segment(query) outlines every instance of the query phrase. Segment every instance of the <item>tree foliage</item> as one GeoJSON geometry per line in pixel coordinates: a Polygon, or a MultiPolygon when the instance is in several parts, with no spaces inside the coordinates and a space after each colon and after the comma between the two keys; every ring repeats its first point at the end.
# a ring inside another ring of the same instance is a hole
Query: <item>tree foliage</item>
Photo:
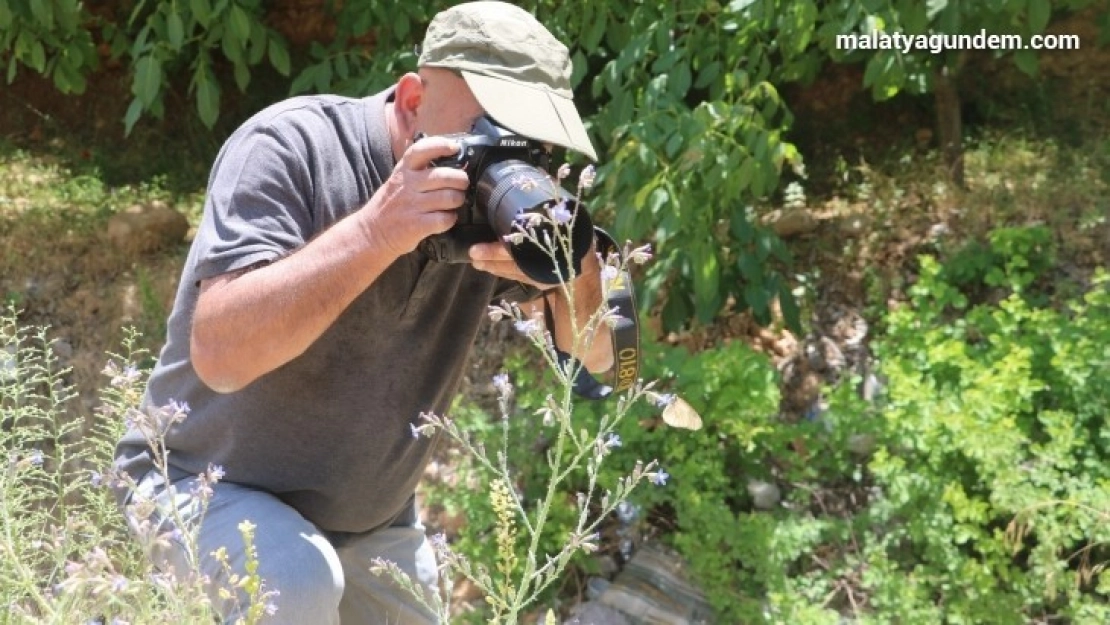
{"type": "MultiPolygon", "coordinates": [[[[959,158],[958,94],[940,69],[958,70],[961,54],[913,50],[838,50],[837,35],[879,31],[909,35],[990,33],[1031,35],[1043,32],[1055,11],[1082,8],[1093,0],[994,0],[974,3],[943,0],[742,0],[619,2],[531,0],[522,3],[572,49],[576,95],[603,159],[594,208],[621,238],[653,241],[659,258],[645,277],[645,307],[659,307],[666,328],[711,320],[727,306],[750,309],[766,323],[777,300],[788,324],[797,327],[799,314],[786,276],[791,258],[777,237],[761,226],[759,218],[786,174],[804,178],[802,156],[787,137],[793,118],[778,90],[787,82],[811,80],[826,62],[865,64],[863,83],[880,100],[901,92],[924,93],[937,88],[942,143],[959,158]]],[[[372,93],[415,66],[415,47],[431,17],[450,2],[413,3],[390,0],[347,2],[319,0],[335,29],[333,37],[296,50],[270,25],[273,8],[258,0],[137,0],[94,12],[76,0],[11,0],[0,5],[0,61],[6,61],[8,82],[24,67],[51,77],[62,93],[80,93],[103,55],[123,60],[132,72],[132,100],[123,120],[128,133],[144,115],[162,116],[168,85],[186,82],[200,120],[211,128],[220,115],[222,91],[232,85],[244,91],[262,66],[289,78],[289,92],[372,93]]],[[[1019,68],[1036,71],[1037,51],[1023,49],[1012,55],[1019,68]]]]}

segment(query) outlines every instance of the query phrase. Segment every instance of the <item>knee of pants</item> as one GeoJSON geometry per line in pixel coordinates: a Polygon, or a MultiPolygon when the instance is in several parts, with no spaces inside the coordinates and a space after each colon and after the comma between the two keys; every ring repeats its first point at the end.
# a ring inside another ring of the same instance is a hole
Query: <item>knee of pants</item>
{"type": "MultiPolygon", "coordinates": [[[[276,609],[276,620],[266,622],[297,623],[322,623],[337,622],[339,606],[345,591],[345,579],[338,555],[325,537],[318,533],[302,533],[295,536],[256,539],[258,574],[262,578],[265,604],[276,609]]],[[[232,606],[231,613],[236,613],[248,606],[232,606]]],[[[244,571],[241,564],[237,571],[244,571]]],[[[240,596],[240,604],[246,598],[240,596]]]]}
{"type": "MultiPolygon", "coordinates": [[[[327,538],[297,512],[269,494],[230,483],[218,483],[206,507],[197,503],[193,495],[193,478],[188,478],[158,492],[156,483],[140,483],[140,491],[147,497],[153,497],[157,505],[156,523],[159,533],[171,530],[178,519],[197,528],[197,556],[202,574],[210,580],[209,596],[221,618],[232,623],[250,607],[251,598],[231,585],[230,575],[246,575],[248,556],[240,524],[247,519],[255,526],[252,539],[258,566],[257,574],[263,582],[263,603],[275,607],[278,613],[266,623],[338,623],[338,606],[345,592],[345,579],[339,556],[327,538]],[[224,563],[211,555],[222,547],[227,557],[224,563]]],[[[156,542],[146,546],[156,566],[164,571],[190,572],[194,570],[183,543],[172,541],[162,547],[156,542]]]]}

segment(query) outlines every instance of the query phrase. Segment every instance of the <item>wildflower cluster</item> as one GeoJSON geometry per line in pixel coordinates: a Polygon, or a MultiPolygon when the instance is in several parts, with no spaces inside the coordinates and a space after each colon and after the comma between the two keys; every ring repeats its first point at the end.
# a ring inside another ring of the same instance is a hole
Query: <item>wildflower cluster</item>
{"type": "MultiPolygon", "coordinates": [[[[496,623],[516,623],[524,609],[560,578],[574,555],[600,549],[600,525],[629,497],[636,486],[647,481],[662,486],[670,476],[654,461],[637,463],[630,472],[607,487],[599,483],[602,464],[623,443],[615,428],[636,401],[658,401],[652,384],[637,381],[628,392],[615,399],[615,410],[588,429],[573,424],[574,381],[582,365],[577,359],[561,359],[553,336],[540,316],[516,303],[502,302],[487,309],[493,323],[508,321],[537,351],[556,381],[554,390],[532,412],[547,430],[545,456],[551,478],[539,497],[526,502],[516,489],[520,485],[508,460],[509,431],[516,409],[517,387],[507,373],[498,373],[490,381],[498,396],[502,448],[491,454],[468,432],[447,416],[424,413],[410,426],[413,437],[443,434],[488,475],[489,504],[494,514],[492,531],[496,544],[496,565],[490,570],[454,552],[441,534],[433,543],[445,578],[460,576],[480,588],[492,613],[487,620],[496,623]],[[573,474],[585,473],[585,487],[576,494],[576,518],[560,549],[546,554],[541,545],[555,506],[562,505],[559,487],[573,474]]],[[[506,241],[515,245],[527,240],[543,248],[555,263],[559,254],[569,252],[568,225],[573,223],[577,200],[557,199],[544,211],[523,215],[506,241]]],[[[636,315],[636,310],[615,310],[604,303],[583,322],[573,315],[569,322],[572,345],[562,345],[563,351],[578,354],[587,353],[595,336],[602,336],[625,315],[636,315]]],[[[626,263],[644,263],[651,259],[651,247],[626,244],[621,252],[597,257],[603,291],[628,269],[626,263]]],[[[571,176],[570,166],[560,166],[554,179],[521,178],[513,183],[530,189],[542,184],[554,187],[571,176]]],[[[576,310],[574,269],[555,287],[572,310],[576,310]]],[[[423,602],[421,593],[396,566],[381,561],[375,571],[398,578],[423,602]]],[[[577,182],[579,195],[596,183],[596,173],[591,165],[582,171],[577,182]]],[[[444,621],[450,620],[449,603],[443,598],[426,603],[437,609],[444,621]]]]}

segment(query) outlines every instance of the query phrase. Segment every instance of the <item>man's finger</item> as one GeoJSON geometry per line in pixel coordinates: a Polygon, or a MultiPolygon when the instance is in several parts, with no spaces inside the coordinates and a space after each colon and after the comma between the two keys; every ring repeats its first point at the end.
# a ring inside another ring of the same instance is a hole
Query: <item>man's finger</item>
{"type": "Polygon", "coordinates": [[[469,249],[469,254],[472,261],[512,261],[512,257],[504,245],[499,242],[490,242],[486,243],[479,243],[472,245],[469,249]]]}
{"type": "Polygon", "coordinates": [[[460,191],[465,191],[469,186],[469,179],[467,175],[463,170],[446,167],[438,167],[428,170],[427,175],[424,179],[419,188],[423,190],[453,189],[460,191]]]}
{"type": "Polygon", "coordinates": [[[402,164],[411,169],[424,169],[429,167],[433,160],[458,154],[461,148],[457,141],[441,136],[423,137],[408,148],[402,157],[402,164]]]}

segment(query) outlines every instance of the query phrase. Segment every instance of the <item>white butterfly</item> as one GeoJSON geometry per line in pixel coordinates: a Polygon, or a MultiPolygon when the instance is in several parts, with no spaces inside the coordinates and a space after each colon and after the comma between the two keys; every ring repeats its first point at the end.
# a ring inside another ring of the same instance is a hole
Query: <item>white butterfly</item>
{"type": "Polygon", "coordinates": [[[680,428],[692,430],[700,430],[703,424],[701,417],[698,413],[690,404],[680,397],[674,395],[664,408],[662,415],[663,420],[670,426],[680,428]]]}

